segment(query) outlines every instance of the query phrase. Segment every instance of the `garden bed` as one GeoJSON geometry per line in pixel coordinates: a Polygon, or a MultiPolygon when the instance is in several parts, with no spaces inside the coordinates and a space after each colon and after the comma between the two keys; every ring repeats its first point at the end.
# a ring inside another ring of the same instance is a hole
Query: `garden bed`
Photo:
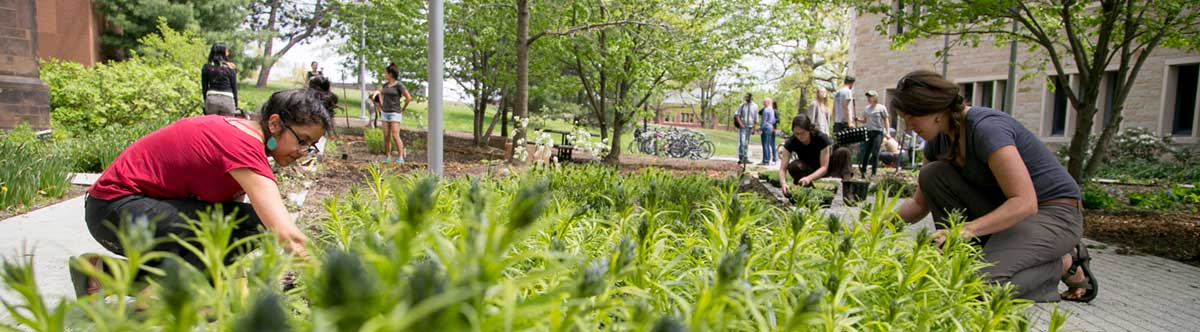
{"type": "Polygon", "coordinates": [[[1144,253],[1174,260],[1200,267],[1200,216],[1193,213],[1172,212],[1168,213],[1148,212],[1085,211],[1084,237],[1119,246],[1118,253],[1144,253]]]}

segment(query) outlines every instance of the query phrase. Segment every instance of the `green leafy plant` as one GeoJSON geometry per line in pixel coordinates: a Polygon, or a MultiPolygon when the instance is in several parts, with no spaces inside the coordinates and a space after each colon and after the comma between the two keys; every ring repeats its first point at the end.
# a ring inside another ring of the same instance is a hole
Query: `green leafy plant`
{"type": "Polygon", "coordinates": [[[36,138],[30,128],[22,124],[12,131],[0,133],[0,154],[5,157],[0,159],[0,209],[7,209],[14,206],[27,207],[33,204],[35,200],[42,197],[57,198],[66,193],[70,186],[67,175],[71,167],[71,161],[66,154],[53,146],[36,138]]]}
{"type": "Polygon", "coordinates": [[[363,134],[364,140],[368,148],[369,153],[374,154],[384,154],[384,149],[383,144],[384,134],[382,130],[378,128],[371,128],[364,131],[363,134]]]}
{"type": "MultiPolygon", "coordinates": [[[[290,260],[269,235],[230,244],[227,231],[242,221],[205,213],[188,228],[191,234],[153,240],[146,222],[135,222],[119,236],[129,260],[106,259],[105,272],[81,267],[103,283],[104,293],[65,303],[66,311],[79,309],[85,317],[65,319],[85,330],[230,330],[365,331],[652,330],[662,331],[697,330],[1028,330],[1027,301],[1013,300],[1010,286],[986,285],[978,271],[983,266],[978,249],[959,239],[951,239],[940,249],[930,245],[928,232],[910,237],[895,220],[895,200],[880,193],[860,217],[846,220],[804,210],[786,211],[753,194],[737,192],[736,179],[716,180],[650,169],[619,176],[617,170],[598,166],[541,168],[503,178],[464,178],[439,181],[414,175],[393,176],[373,167],[365,185],[324,203],[327,215],[303,221],[312,232],[308,261],[290,260]],[[158,285],[156,308],[136,315],[124,301],[103,301],[107,297],[147,299],[138,293],[133,274],[151,258],[171,259],[172,255],[146,251],[156,240],[183,243],[203,261],[203,272],[184,266],[149,269],[158,285]],[[258,254],[235,257],[230,254],[244,243],[261,247],[258,254]],[[292,289],[280,291],[281,276],[291,269],[298,276],[292,289]]],[[[10,310],[21,303],[5,302],[10,310]]]]}
{"type": "Polygon", "coordinates": [[[1101,210],[1113,208],[1117,203],[1117,201],[1114,197],[1094,183],[1089,182],[1084,185],[1083,192],[1083,199],[1082,204],[1084,208],[1091,210],[1101,210]]]}

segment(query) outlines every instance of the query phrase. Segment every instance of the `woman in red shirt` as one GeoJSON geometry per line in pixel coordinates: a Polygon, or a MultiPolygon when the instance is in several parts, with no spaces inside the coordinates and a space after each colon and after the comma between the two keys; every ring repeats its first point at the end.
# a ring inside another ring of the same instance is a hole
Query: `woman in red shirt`
{"type": "MultiPolygon", "coordinates": [[[[272,232],[294,254],[305,255],[304,243],[307,239],[289,215],[281,198],[268,158],[272,157],[279,166],[287,166],[316,150],[315,144],[332,125],[332,110],[338,99],[330,92],[311,89],[296,89],[273,93],[263,107],[258,121],[212,115],[182,119],[136,141],[120,154],[89,190],[85,203],[85,219],[91,234],[105,248],[119,255],[124,255],[115,231],[143,217],[153,223],[156,238],[168,238],[171,233],[185,239],[195,237],[186,227],[184,216],[193,219],[211,209],[222,209],[228,217],[245,218],[234,232],[232,241],[259,233],[260,226],[272,232]],[[240,202],[249,195],[250,204],[240,202]]],[[[165,241],[154,246],[154,250],[173,253],[192,265],[204,270],[199,258],[175,241],[165,241]]],[[[85,280],[76,273],[73,277],[79,295],[95,293],[100,287],[92,280],[85,280]]],[[[86,263],[97,264],[98,260],[93,257],[86,263]]]]}

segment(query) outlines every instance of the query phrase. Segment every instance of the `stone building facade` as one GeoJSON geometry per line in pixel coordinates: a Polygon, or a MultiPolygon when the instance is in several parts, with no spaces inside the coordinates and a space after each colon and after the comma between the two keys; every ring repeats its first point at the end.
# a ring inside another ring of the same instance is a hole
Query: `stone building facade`
{"type": "Polygon", "coordinates": [[[20,123],[26,123],[35,128],[42,129],[48,128],[50,123],[49,90],[46,84],[40,80],[38,75],[36,11],[35,0],[0,0],[0,128],[11,128],[20,123]]]}
{"type": "MultiPolygon", "coordinates": [[[[1016,89],[1013,105],[1004,105],[1008,81],[1010,46],[984,41],[974,48],[963,46],[952,48],[946,66],[946,77],[960,85],[964,95],[973,105],[990,107],[1006,111],[1050,145],[1067,144],[1078,120],[1076,113],[1065,100],[1065,95],[1056,95],[1050,87],[1056,80],[1056,73],[1051,65],[1044,70],[1016,68],[1016,89]]],[[[1162,135],[1172,135],[1176,143],[1200,147],[1200,87],[1197,83],[1200,54],[1159,47],[1147,60],[1137,78],[1125,104],[1121,128],[1143,127],[1162,135]]],[[[942,60],[935,54],[946,44],[942,37],[919,40],[900,50],[891,50],[889,37],[875,29],[883,17],[873,14],[861,14],[853,20],[850,74],[858,79],[854,89],[856,109],[860,114],[866,103],[865,91],[875,90],[881,94],[881,103],[886,103],[900,77],[913,70],[924,69],[942,72],[942,60]]],[[[1102,89],[1093,133],[1100,133],[1106,109],[1107,88],[1102,89]]],[[[1043,55],[1028,51],[1029,45],[1017,44],[1018,61],[1043,55]]],[[[1073,75],[1069,84],[1078,86],[1078,78],[1073,75]]],[[[1067,65],[1067,72],[1077,72],[1072,63],[1067,65]]],[[[1115,62],[1109,69],[1115,71],[1118,66],[1115,62]]],[[[898,28],[888,27],[889,34],[898,28]]]]}

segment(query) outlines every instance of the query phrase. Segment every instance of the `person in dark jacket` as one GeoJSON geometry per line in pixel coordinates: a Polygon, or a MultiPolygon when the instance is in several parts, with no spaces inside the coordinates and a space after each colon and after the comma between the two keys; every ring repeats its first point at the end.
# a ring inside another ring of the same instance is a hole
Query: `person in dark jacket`
{"type": "Polygon", "coordinates": [[[225,116],[232,116],[236,114],[238,101],[237,86],[237,73],[236,66],[228,60],[228,47],[223,43],[218,42],[212,45],[207,63],[203,64],[201,79],[202,96],[204,101],[204,115],[217,114],[225,116]]]}

